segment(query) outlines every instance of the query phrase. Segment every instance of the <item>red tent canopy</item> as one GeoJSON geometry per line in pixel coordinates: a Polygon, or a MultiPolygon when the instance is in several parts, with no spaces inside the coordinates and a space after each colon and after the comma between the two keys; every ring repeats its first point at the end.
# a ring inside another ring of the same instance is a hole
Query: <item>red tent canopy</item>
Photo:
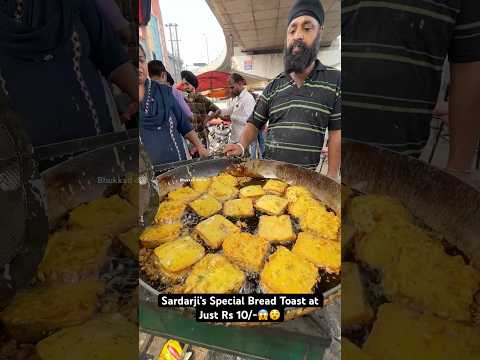
{"type": "Polygon", "coordinates": [[[215,71],[211,71],[198,75],[197,77],[199,84],[197,91],[202,92],[207,90],[220,89],[229,89],[229,80],[230,74],[225,72],[215,71]]]}
{"type": "MultiPolygon", "coordinates": [[[[223,98],[229,97],[229,80],[230,74],[225,72],[217,71],[212,71],[204,73],[197,76],[198,81],[199,85],[196,91],[204,94],[210,97],[223,98]]],[[[181,83],[176,86],[180,90],[184,89],[183,83],[181,83]]]]}

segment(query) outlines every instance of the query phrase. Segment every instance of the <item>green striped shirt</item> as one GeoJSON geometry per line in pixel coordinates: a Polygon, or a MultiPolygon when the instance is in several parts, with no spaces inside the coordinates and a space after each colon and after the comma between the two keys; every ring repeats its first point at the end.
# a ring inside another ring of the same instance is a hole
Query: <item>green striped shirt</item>
{"type": "Polygon", "coordinates": [[[340,130],[341,124],[341,92],[340,87],[341,73],[337,70],[323,65],[317,60],[314,70],[305,81],[303,87],[298,87],[288,74],[282,73],[267,86],[258,101],[254,111],[253,118],[248,121],[260,129],[268,122],[268,131],[266,139],[266,144],[265,158],[288,162],[307,167],[316,167],[319,163],[325,136],[326,129],[333,130],[340,130]]]}
{"type": "Polygon", "coordinates": [[[451,63],[480,61],[480,0],[342,0],[342,46],[343,98],[344,116],[342,138],[351,139],[409,154],[419,155],[429,138],[432,111],[435,106],[441,82],[442,68],[447,55],[451,63]]]}

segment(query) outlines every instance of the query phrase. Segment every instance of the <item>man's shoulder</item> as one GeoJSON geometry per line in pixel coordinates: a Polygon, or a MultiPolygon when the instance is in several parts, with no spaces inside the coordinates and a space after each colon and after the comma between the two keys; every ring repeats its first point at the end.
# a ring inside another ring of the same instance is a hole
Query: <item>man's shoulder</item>
{"type": "Polygon", "coordinates": [[[206,99],[202,94],[198,93],[190,93],[188,97],[190,102],[195,103],[204,103],[206,99]]]}
{"type": "Polygon", "coordinates": [[[342,71],[334,67],[329,66],[325,66],[325,71],[333,73],[337,75],[338,76],[340,76],[341,72],[342,71]]]}
{"type": "Polygon", "coordinates": [[[200,93],[193,93],[193,98],[199,101],[205,102],[203,101],[209,101],[208,98],[200,93]]]}
{"type": "Polygon", "coordinates": [[[277,89],[290,81],[287,76],[283,71],[282,73],[278,74],[274,79],[269,82],[265,88],[264,92],[267,92],[274,91],[277,89]]]}
{"type": "Polygon", "coordinates": [[[341,70],[331,66],[327,66],[322,64],[321,67],[317,67],[317,74],[314,78],[316,77],[318,81],[319,80],[325,81],[332,84],[336,84],[338,85],[341,81],[341,70]]]}
{"type": "Polygon", "coordinates": [[[247,90],[243,91],[240,97],[242,97],[248,100],[249,101],[253,100],[254,102],[255,100],[255,99],[251,92],[247,90]]]}
{"type": "Polygon", "coordinates": [[[172,94],[172,90],[170,86],[163,84],[155,80],[150,80],[152,89],[156,89],[163,94],[172,94]]]}

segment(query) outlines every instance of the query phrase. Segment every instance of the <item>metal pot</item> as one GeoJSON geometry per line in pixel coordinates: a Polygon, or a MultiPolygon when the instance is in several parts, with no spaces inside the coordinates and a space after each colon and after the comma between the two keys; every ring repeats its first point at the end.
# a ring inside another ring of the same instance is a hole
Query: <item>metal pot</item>
{"type": "MultiPolygon", "coordinates": [[[[171,191],[181,187],[193,177],[209,177],[217,175],[226,170],[236,175],[255,178],[276,179],[282,180],[291,185],[299,185],[304,186],[312,192],[315,196],[338,214],[340,214],[340,197],[341,191],[340,184],[329,178],[309,170],[286,163],[268,160],[245,160],[237,158],[222,158],[193,162],[187,165],[177,167],[160,175],[156,178],[159,203],[171,191]]],[[[160,293],[145,281],[140,279],[140,286],[144,297],[154,301],[160,293]]],[[[285,313],[285,319],[291,319],[316,310],[315,308],[303,309],[288,308],[285,313]]],[[[324,293],[324,304],[327,305],[340,295],[340,284],[324,293]]],[[[264,323],[236,324],[234,325],[246,326],[261,325],[264,323]]],[[[158,203],[154,203],[152,212],[158,203]]]]}

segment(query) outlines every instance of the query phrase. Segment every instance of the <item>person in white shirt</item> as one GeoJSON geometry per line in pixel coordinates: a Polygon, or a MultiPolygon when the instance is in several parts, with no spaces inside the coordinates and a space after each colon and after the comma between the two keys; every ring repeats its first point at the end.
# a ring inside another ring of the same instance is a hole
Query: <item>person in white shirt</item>
{"type": "Polygon", "coordinates": [[[229,118],[232,124],[231,139],[230,141],[234,143],[238,142],[248,119],[252,116],[255,105],[255,100],[251,93],[247,91],[245,79],[241,75],[234,73],[230,76],[229,83],[230,91],[233,98],[234,98],[232,104],[227,108],[216,112],[214,116],[219,116],[225,119],[229,118]]]}

